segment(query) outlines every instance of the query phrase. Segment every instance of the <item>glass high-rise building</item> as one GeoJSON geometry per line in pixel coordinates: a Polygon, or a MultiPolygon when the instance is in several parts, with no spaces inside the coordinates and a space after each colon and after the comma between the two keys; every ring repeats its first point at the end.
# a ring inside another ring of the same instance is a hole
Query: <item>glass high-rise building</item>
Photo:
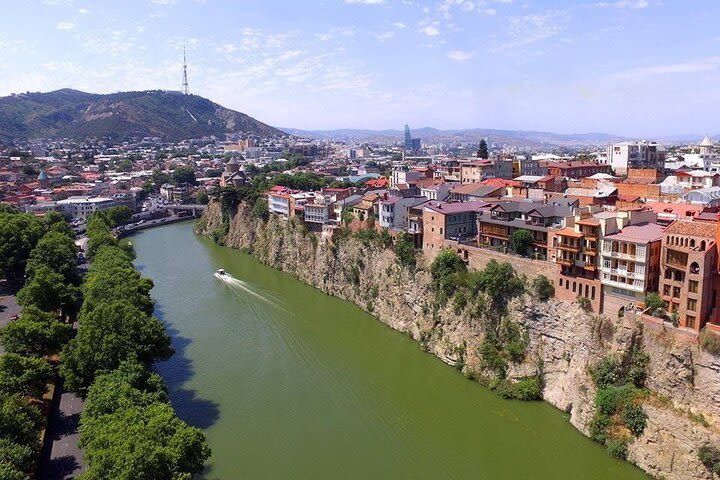
{"type": "Polygon", "coordinates": [[[404,146],[406,151],[409,152],[413,151],[413,141],[408,123],[405,126],[405,132],[404,137],[405,135],[404,146]]]}

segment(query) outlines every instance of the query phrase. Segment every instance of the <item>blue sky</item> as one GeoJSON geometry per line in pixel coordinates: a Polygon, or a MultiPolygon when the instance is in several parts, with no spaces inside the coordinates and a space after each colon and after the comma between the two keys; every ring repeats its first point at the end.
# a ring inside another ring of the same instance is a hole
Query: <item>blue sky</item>
{"type": "Polygon", "coordinates": [[[67,87],[96,92],[181,87],[181,45],[187,43],[191,91],[274,125],[301,128],[400,128],[407,122],[416,127],[533,129],[560,132],[604,132],[650,138],[676,134],[719,133],[720,31],[717,27],[719,0],[327,0],[315,2],[310,0],[28,0],[3,2],[3,28],[0,32],[0,95],[28,91],[46,91],[67,87]]]}

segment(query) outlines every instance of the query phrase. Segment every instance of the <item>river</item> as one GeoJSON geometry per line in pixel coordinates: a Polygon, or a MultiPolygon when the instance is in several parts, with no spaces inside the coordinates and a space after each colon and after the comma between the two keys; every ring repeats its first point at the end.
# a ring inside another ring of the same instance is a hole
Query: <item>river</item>
{"type": "Polygon", "coordinates": [[[387,327],[349,302],[330,297],[286,274],[263,265],[247,255],[193,235],[191,223],[181,223],[148,230],[131,237],[137,252],[137,267],[155,282],[156,314],[167,324],[177,355],[157,367],[169,385],[172,402],[181,418],[205,430],[213,453],[204,479],[243,479],[539,479],[627,480],[648,478],[638,468],[610,457],[603,448],[581,435],[569,423],[566,415],[544,402],[505,401],[425,352],[410,338],[387,327]],[[221,280],[212,274],[222,266],[235,280],[221,280]]]}

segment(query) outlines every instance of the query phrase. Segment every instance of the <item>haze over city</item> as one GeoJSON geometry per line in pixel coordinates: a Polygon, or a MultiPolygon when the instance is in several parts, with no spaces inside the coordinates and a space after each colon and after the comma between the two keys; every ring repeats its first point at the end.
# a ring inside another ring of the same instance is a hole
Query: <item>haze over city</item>
{"type": "Polygon", "coordinates": [[[359,128],[399,128],[408,121],[415,127],[534,129],[564,133],[599,132],[650,138],[715,134],[720,36],[714,33],[720,3],[710,0],[688,2],[651,0],[563,1],[473,0],[330,0],[316,2],[191,0],[136,0],[125,2],[62,0],[6,2],[4,30],[0,33],[0,95],[30,91],[48,91],[68,87],[96,93],[152,89],[180,90],[183,43],[187,45],[190,91],[242,112],[275,126],[308,129],[359,128]]]}

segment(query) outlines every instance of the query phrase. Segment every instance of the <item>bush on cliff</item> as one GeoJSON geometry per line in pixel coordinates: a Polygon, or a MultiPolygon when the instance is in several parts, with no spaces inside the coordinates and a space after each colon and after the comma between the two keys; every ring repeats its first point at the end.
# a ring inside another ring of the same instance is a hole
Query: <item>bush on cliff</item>
{"type": "Polygon", "coordinates": [[[542,381],[539,375],[530,377],[523,378],[516,382],[504,381],[499,383],[496,389],[499,395],[506,399],[513,399],[526,401],[539,400],[542,398],[542,381]]]}
{"type": "Polygon", "coordinates": [[[720,475],[720,449],[709,444],[705,444],[699,448],[698,453],[698,458],[703,465],[710,471],[717,475],[720,475]]]}
{"type": "Polygon", "coordinates": [[[708,352],[716,355],[720,354],[720,334],[715,333],[706,326],[700,332],[699,340],[701,348],[708,352]]]}
{"type": "Polygon", "coordinates": [[[415,247],[413,242],[409,235],[405,233],[402,233],[397,236],[395,241],[394,252],[396,255],[399,263],[403,266],[410,268],[416,267],[416,256],[415,247]]]}
{"type": "Polygon", "coordinates": [[[547,277],[543,275],[539,275],[533,279],[532,286],[533,290],[535,294],[539,300],[544,302],[548,300],[554,296],[555,292],[554,287],[552,283],[547,277]]]}

